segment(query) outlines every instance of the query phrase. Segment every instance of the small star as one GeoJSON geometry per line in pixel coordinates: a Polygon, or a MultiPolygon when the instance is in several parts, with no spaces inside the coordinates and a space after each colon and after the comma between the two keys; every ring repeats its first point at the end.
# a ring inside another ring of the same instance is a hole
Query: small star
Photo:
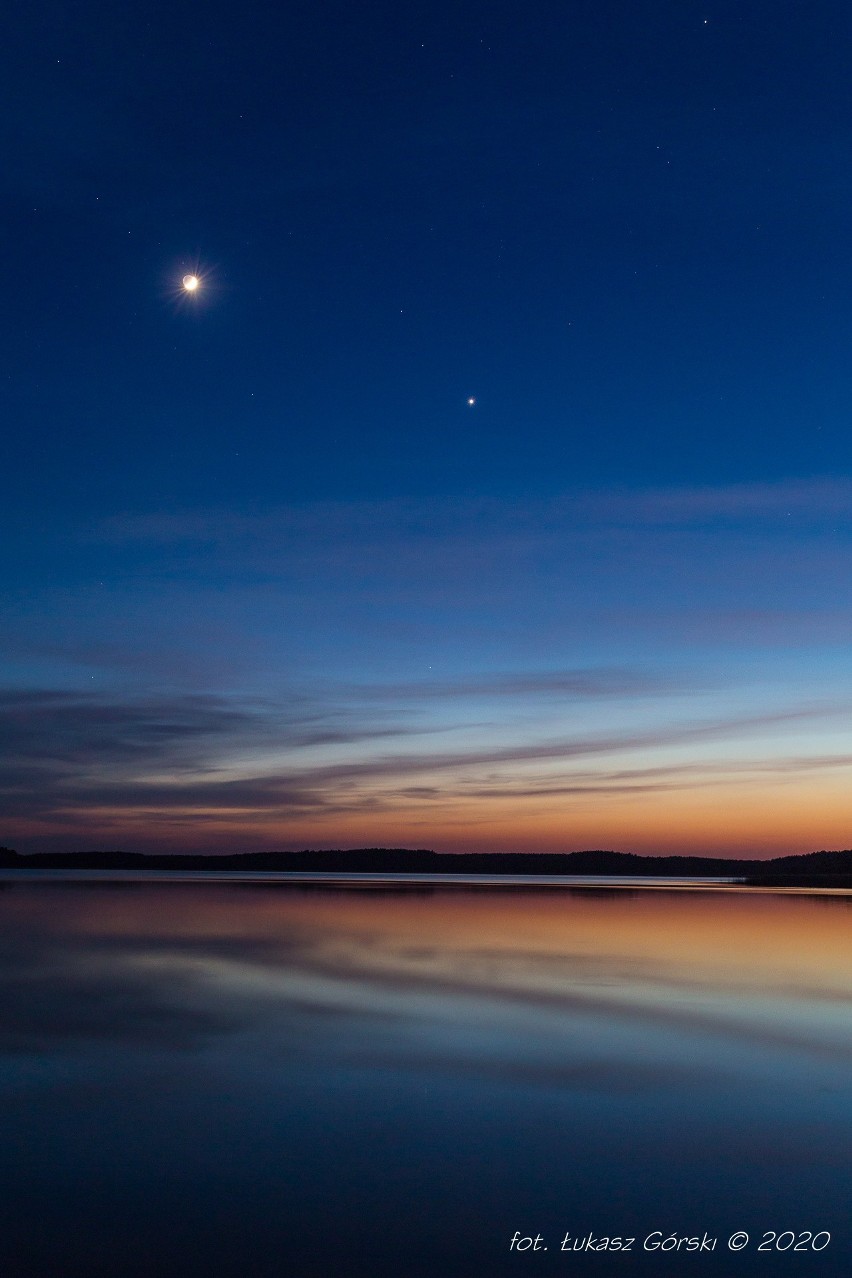
{"type": "Polygon", "coordinates": [[[476,402],[476,398],[471,396],[467,398],[467,403],[469,407],[475,406],[476,402]]]}

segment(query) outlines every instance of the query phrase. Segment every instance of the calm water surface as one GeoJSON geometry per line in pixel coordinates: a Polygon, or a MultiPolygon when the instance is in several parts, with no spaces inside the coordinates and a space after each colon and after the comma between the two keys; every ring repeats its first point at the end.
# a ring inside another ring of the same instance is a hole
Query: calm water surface
{"type": "Polygon", "coordinates": [[[852,897],[717,890],[470,887],[210,882],[9,881],[0,882],[0,1049],[2,1057],[0,1274],[37,1278],[338,1276],[573,1275],[849,1275],[852,1271],[852,927],[852,897]],[[825,1251],[757,1253],[764,1230],[832,1233],[825,1251]],[[642,1240],[658,1229],[661,1235],[718,1237],[714,1253],[642,1253],[642,1240]],[[564,1234],[637,1237],[631,1254],[559,1251],[564,1234]],[[514,1231],[542,1238],[547,1252],[510,1254],[514,1231]],[[752,1235],[747,1250],[732,1254],[726,1239],[740,1229],[752,1235]]]}

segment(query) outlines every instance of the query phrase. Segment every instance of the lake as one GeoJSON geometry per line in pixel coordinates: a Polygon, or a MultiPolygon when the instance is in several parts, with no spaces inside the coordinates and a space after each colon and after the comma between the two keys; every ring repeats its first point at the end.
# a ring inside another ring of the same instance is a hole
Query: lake
{"type": "Polygon", "coordinates": [[[812,1275],[847,1278],[852,1269],[849,1199],[852,1163],[852,894],[747,890],[715,885],[466,883],[270,878],[22,875],[11,870],[0,879],[0,1050],[2,1054],[0,1274],[37,1278],[267,1278],[453,1278],[464,1275],[812,1275]],[[736,1253],[727,1241],[742,1231],[750,1238],[736,1253]]]}

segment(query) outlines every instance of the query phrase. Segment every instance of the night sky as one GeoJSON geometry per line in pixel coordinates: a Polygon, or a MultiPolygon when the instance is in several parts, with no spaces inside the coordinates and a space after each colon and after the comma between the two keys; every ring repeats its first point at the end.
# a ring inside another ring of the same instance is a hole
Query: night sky
{"type": "Polygon", "coordinates": [[[0,842],[19,849],[236,850],[390,844],[453,850],[576,850],[776,854],[850,845],[852,747],[852,361],[852,14],[846,4],[582,0],[407,3],[16,3],[8,11],[0,63],[2,186],[2,692],[0,842]]]}

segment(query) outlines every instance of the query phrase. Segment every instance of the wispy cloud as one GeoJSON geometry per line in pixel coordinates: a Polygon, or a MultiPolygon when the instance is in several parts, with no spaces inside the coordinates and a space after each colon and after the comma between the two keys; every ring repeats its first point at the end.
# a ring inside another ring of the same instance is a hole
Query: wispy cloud
{"type": "Polygon", "coordinates": [[[72,610],[45,579],[9,597],[7,652],[18,683],[0,696],[1,807],[10,821],[37,815],[59,828],[97,811],[119,828],[125,812],[161,822],[278,820],[283,831],[292,817],[468,806],[468,820],[500,803],[668,792],[825,772],[841,767],[849,741],[827,742],[845,730],[852,687],[839,647],[852,623],[852,603],[838,587],[852,571],[847,515],[852,512],[852,481],[811,479],[774,484],[571,494],[523,503],[484,499],[324,503],[251,512],[202,511],[114,518],[77,535],[75,555],[105,571],[77,593],[86,605],[72,610]],[[750,738],[764,752],[735,774],[750,738]],[[62,615],[63,633],[44,634],[41,617],[62,615]]]}
{"type": "Polygon", "coordinates": [[[523,698],[569,700],[595,700],[603,698],[660,695],[677,690],[682,685],[675,677],[642,670],[599,668],[527,672],[499,672],[489,676],[456,679],[340,685],[338,694],[356,701],[373,702],[411,702],[441,700],[523,698]]]}
{"type": "Polygon", "coordinates": [[[650,751],[709,743],[729,743],[771,730],[782,732],[803,723],[823,723],[849,714],[849,706],[799,706],[777,713],[662,726],[632,732],[616,731],[509,744],[496,748],[446,749],[429,745],[429,734],[418,734],[417,750],[390,754],[375,750],[382,737],[412,735],[403,728],[362,727],[322,731],[273,713],[270,707],[234,709],[213,698],[184,698],[169,702],[122,705],[47,693],[13,693],[5,696],[6,726],[0,742],[5,760],[0,777],[0,810],[5,817],[85,821],[87,813],[193,814],[200,821],[231,813],[249,822],[254,817],[346,813],[424,802],[434,804],[595,794],[630,794],[711,785],[756,771],[787,773],[848,766],[852,756],[841,754],[726,764],[709,758],[686,764],[610,768],[597,766],[567,773],[560,766],[572,760],[645,755],[650,751]],[[306,746],[357,745],[357,758],[311,763],[304,754],[306,746]],[[264,755],[288,753],[287,765],[263,769],[264,755]],[[260,766],[252,773],[243,763],[235,776],[235,760],[255,757],[260,766]]]}
{"type": "Polygon", "coordinates": [[[479,534],[525,530],[538,537],[563,529],[617,525],[703,527],[722,524],[789,527],[788,520],[814,527],[835,526],[840,518],[852,516],[852,477],[816,477],[773,482],[644,489],[617,488],[567,491],[553,497],[505,501],[495,497],[408,498],[353,502],[333,501],[306,503],[246,513],[226,509],[114,516],[86,528],[85,540],[146,545],[217,545],[233,548],[291,544],[321,547],[345,534],[348,538],[382,541],[391,529],[412,539],[439,540],[457,532],[476,543],[479,534]]]}

